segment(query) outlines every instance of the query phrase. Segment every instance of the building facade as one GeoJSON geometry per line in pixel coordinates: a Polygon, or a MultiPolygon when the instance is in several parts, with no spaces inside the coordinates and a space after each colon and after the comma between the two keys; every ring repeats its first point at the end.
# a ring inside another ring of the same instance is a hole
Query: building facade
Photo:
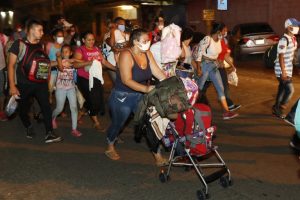
{"type": "Polygon", "coordinates": [[[284,30],[284,21],[288,18],[295,18],[300,20],[300,4],[299,0],[258,0],[260,1],[252,0],[227,0],[228,4],[228,9],[225,11],[217,11],[217,0],[190,0],[188,3],[186,8],[187,10],[186,15],[187,13],[188,24],[194,27],[199,31],[206,32],[207,30],[206,22],[202,18],[202,13],[204,9],[215,9],[215,21],[223,21],[231,30],[234,25],[241,23],[256,22],[268,22],[272,26],[276,33],[282,34],[284,30]]]}

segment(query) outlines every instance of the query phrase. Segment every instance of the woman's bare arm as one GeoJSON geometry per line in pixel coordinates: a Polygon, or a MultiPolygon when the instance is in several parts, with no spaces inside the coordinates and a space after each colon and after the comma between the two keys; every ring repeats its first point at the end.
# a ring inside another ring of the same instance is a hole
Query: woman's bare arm
{"type": "Polygon", "coordinates": [[[160,69],[155,60],[151,52],[152,51],[147,51],[147,55],[149,59],[150,63],[151,73],[152,71],[153,76],[160,80],[162,80],[166,78],[166,76],[162,70],[160,69]]]}

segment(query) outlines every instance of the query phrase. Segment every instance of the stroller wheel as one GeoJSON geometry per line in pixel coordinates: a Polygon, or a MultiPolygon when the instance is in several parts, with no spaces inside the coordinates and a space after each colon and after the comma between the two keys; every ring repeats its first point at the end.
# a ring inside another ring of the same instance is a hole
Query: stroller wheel
{"type": "Polygon", "coordinates": [[[223,188],[227,188],[227,187],[232,185],[232,181],[231,179],[230,181],[228,176],[222,176],[220,179],[220,183],[223,188]]]}
{"type": "Polygon", "coordinates": [[[164,183],[170,180],[170,177],[166,175],[167,174],[162,171],[159,175],[159,180],[163,183],[164,183]]]}
{"type": "Polygon", "coordinates": [[[205,192],[201,190],[198,190],[197,193],[197,199],[200,200],[204,200],[209,199],[209,194],[205,194],[205,192]]]}

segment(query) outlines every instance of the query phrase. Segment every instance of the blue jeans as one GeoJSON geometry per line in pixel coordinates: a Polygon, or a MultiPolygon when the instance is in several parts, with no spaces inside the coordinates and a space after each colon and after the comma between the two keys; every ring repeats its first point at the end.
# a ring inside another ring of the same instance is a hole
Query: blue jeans
{"type": "Polygon", "coordinates": [[[66,98],[68,98],[69,103],[71,112],[72,126],[72,130],[76,130],[77,128],[77,114],[78,116],[77,103],[76,93],[75,86],[74,88],[68,89],[63,89],[57,88],[55,93],[56,97],[56,107],[54,111],[53,110],[52,118],[55,119],[62,111],[64,107],[66,98]]]}
{"type": "Polygon", "coordinates": [[[143,95],[140,93],[132,93],[120,91],[118,91],[114,89],[111,94],[110,98],[109,99],[109,106],[112,120],[107,132],[107,140],[108,144],[114,144],[115,141],[124,125],[131,113],[136,111],[137,106],[143,95]]]}
{"type": "Polygon", "coordinates": [[[208,79],[209,78],[213,84],[217,92],[218,96],[220,100],[225,99],[224,89],[221,76],[217,66],[215,62],[203,60],[201,63],[202,72],[202,76],[197,79],[197,83],[200,90],[202,90],[205,84],[205,83],[208,79]]]}
{"type": "Polygon", "coordinates": [[[294,87],[291,79],[285,80],[280,79],[282,78],[277,78],[279,82],[278,90],[276,100],[275,107],[279,108],[281,106],[279,105],[284,105],[288,103],[290,100],[294,92],[294,87]]]}

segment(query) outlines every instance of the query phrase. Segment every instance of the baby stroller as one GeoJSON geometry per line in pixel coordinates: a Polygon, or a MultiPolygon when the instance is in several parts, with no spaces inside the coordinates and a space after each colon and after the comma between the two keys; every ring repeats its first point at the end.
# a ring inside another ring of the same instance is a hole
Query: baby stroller
{"type": "Polygon", "coordinates": [[[146,137],[150,150],[155,153],[159,146],[160,140],[167,148],[171,148],[171,152],[169,158],[169,164],[167,169],[162,169],[159,178],[161,182],[165,182],[169,181],[172,166],[181,166],[187,169],[194,168],[204,186],[204,189],[198,190],[197,195],[198,199],[206,199],[209,197],[208,192],[208,183],[212,182],[218,179],[223,187],[227,187],[231,185],[232,181],[230,172],[217,150],[217,147],[213,145],[214,133],[217,127],[211,126],[211,111],[209,107],[203,104],[195,104],[198,94],[198,88],[196,84],[188,79],[180,78],[173,76],[159,83],[153,91],[143,97],[139,104],[138,109],[135,115],[135,121],[137,126],[135,138],[138,142],[143,134],[146,137]],[[219,163],[203,163],[203,161],[213,156],[214,154],[219,163]],[[219,170],[208,175],[204,174],[204,168],[218,168],[219,170]],[[175,122],[171,122],[171,113],[178,113],[177,117],[175,122]]]}
{"type": "Polygon", "coordinates": [[[209,107],[203,104],[195,104],[194,106],[180,115],[175,122],[170,122],[166,130],[166,134],[163,136],[162,141],[166,147],[172,147],[169,159],[169,164],[166,170],[162,169],[159,175],[159,180],[163,183],[170,180],[170,174],[172,166],[181,166],[187,169],[194,168],[204,186],[204,188],[197,191],[197,198],[202,200],[209,198],[208,183],[212,182],[218,179],[220,180],[220,184],[225,188],[232,185],[232,181],[231,174],[223,159],[217,151],[218,147],[213,145],[213,141],[215,137],[216,126],[211,126],[211,112],[209,107]],[[208,175],[204,174],[204,168],[215,168],[219,169],[208,175]],[[217,157],[218,163],[204,162],[213,156],[217,157]]]}

